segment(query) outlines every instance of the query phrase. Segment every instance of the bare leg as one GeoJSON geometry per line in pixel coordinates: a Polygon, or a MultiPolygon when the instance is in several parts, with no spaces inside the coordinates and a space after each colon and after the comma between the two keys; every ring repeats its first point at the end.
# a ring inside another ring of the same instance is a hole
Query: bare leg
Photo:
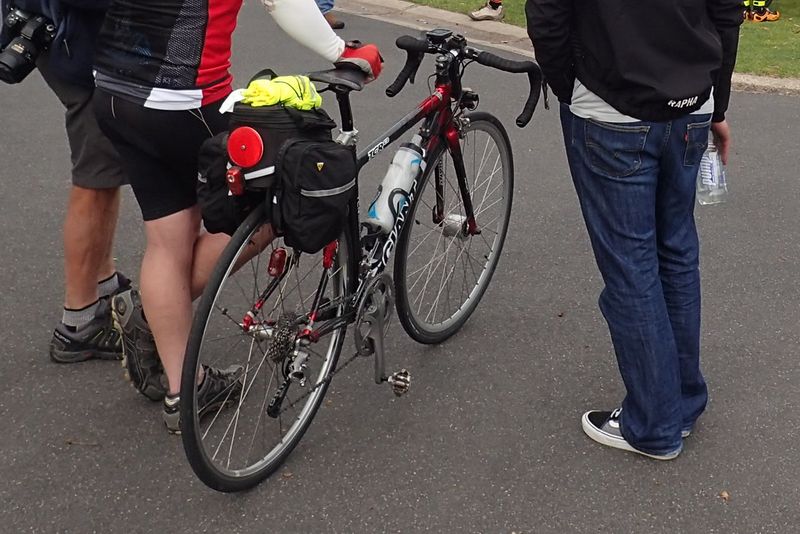
{"type": "MultiPolygon", "coordinates": [[[[192,319],[192,299],[201,293],[216,262],[229,237],[222,234],[200,234],[200,212],[196,206],[153,221],[145,221],[147,244],[141,270],[141,292],[144,309],[168,380],[170,394],[177,394],[180,389],[181,372],[192,319]]],[[[251,255],[258,250],[254,246],[251,255]]]]}
{"type": "MultiPolygon", "coordinates": [[[[204,231],[196,242],[192,278],[192,296],[193,300],[199,297],[203,291],[222,251],[230,239],[226,234],[210,234],[204,231]]],[[[240,256],[234,268],[235,271],[257,254],[263,251],[272,241],[274,237],[271,224],[265,224],[252,237],[251,244],[240,256]]]]}
{"type": "Polygon", "coordinates": [[[65,308],[78,309],[87,306],[98,299],[97,285],[98,281],[109,277],[116,271],[112,255],[114,237],[119,210],[120,200],[119,188],[101,189],[88,189],[73,185],[69,197],[64,227],[65,283],[65,308]]]}
{"type": "Polygon", "coordinates": [[[210,234],[203,231],[197,239],[194,250],[194,257],[191,282],[192,300],[198,298],[202,293],[205,287],[217,261],[222,251],[230,239],[228,235],[220,233],[216,234],[210,234]]]}
{"type": "Polygon", "coordinates": [[[147,244],[142,263],[140,283],[144,310],[155,339],[156,344],[169,384],[169,393],[178,393],[183,359],[192,319],[191,279],[194,250],[200,226],[199,211],[196,206],[156,220],[144,222],[147,244]]]}

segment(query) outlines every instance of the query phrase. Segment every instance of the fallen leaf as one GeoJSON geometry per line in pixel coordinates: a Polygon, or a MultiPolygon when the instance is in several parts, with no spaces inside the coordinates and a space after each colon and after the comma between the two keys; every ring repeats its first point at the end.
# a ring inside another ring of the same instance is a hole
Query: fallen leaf
{"type": "Polygon", "coordinates": [[[725,502],[728,502],[730,499],[730,494],[725,490],[724,490],[719,493],[719,497],[725,502]]]}
{"type": "Polygon", "coordinates": [[[288,471],[284,471],[281,476],[285,479],[289,479],[293,477],[293,473],[288,471]]]}
{"type": "Polygon", "coordinates": [[[84,442],[70,439],[66,439],[65,442],[68,445],[85,446],[94,447],[98,447],[100,443],[92,442],[84,442]]]}

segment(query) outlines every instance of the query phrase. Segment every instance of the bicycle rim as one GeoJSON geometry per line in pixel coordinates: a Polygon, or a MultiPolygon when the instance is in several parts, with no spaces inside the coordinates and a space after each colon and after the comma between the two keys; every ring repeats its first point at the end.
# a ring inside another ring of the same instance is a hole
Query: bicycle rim
{"type": "MultiPolygon", "coordinates": [[[[197,475],[209,486],[220,491],[238,491],[255,485],[277,469],[300,440],[310,424],[327,390],[329,376],[334,369],[345,338],[345,327],[340,328],[302,349],[307,354],[304,386],[297,380],[291,381],[277,414],[269,415],[269,408],[298,356],[294,354],[294,340],[308,324],[308,317],[323,273],[322,252],[312,255],[295,253],[287,248],[286,273],[262,307],[248,331],[243,326],[246,315],[273,278],[267,272],[271,253],[284,245],[279,238],[266,245],[264,215],[253,213],[236,232],[221,257],[198,306],[188,344],[181,391],[181,414],[184,446],[189,460],[197,475]],[[206,414],[198,413],[194,378],[201,365],[223,368],[241,366],[240,377],[242,388],[240,397],[206,414]],[[251,258],[253,246],[264,251],[251,258]]],[[[342,315],[347,277],[347,240],[342,238],[334,265],[329,274],[324,295],[328,302],[328,314],[342,315]]]]}
{"type": "Polygon", "coordinates": [[[443,150],[430,162],[420,185],[418,194],[398,244],[395,268],[398,316],[408,334],[420,343],[439,343],[451,336],[468,320],[487,288],[498,262],[509,224],[513,192],[513,163],[510,144],[502,124],[494,117],[486,113],[471,113],[461,144],[468,186],[480,235],[470,235],[466,228],[466,215],[452,158],[448,150],[443,150]],[[444,218],[438,222],[434,216],[437,178],[444,182],[444,218]]]}

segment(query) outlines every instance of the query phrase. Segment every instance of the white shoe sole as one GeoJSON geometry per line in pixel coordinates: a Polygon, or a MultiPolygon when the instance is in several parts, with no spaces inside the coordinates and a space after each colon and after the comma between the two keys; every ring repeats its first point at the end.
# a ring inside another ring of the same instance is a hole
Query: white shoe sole
{"type": "Polygon", "coordinates": [[[484,16],[474,16],[470,12],[469,17],[474,21],[491,21],[500,22],[504,19],[504,15],[498,16],[500,17],[484,16]]]}
{"type": "Polygon", "coordinates": [[[679,455],[682,450],[682,446],[675,451],[664,455],[655,455],[637,449],[631,446],[627,441],[616,436],[603,431],[595,426],[589,421],[588,417],[589,411],[583,414],[581,421],[583,430],[586,435],[593,440],[603,445],[622,450],[635,453],[657,460],[665,461],[674,459],[679,455]]]}

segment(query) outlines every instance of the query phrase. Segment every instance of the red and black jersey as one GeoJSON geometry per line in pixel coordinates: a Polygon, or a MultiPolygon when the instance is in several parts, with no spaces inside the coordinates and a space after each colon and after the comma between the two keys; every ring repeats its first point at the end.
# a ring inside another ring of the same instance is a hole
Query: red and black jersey
{"type": "Polygon", "coordinates": [[[221,99],[231,92],[232,77],[230,73],[231,39],[242,0],[112,0],[98,39],[95,63],[95,78],[97,86],[111,93],[151,108],[171,110],[194,109],[221,99]]]}

